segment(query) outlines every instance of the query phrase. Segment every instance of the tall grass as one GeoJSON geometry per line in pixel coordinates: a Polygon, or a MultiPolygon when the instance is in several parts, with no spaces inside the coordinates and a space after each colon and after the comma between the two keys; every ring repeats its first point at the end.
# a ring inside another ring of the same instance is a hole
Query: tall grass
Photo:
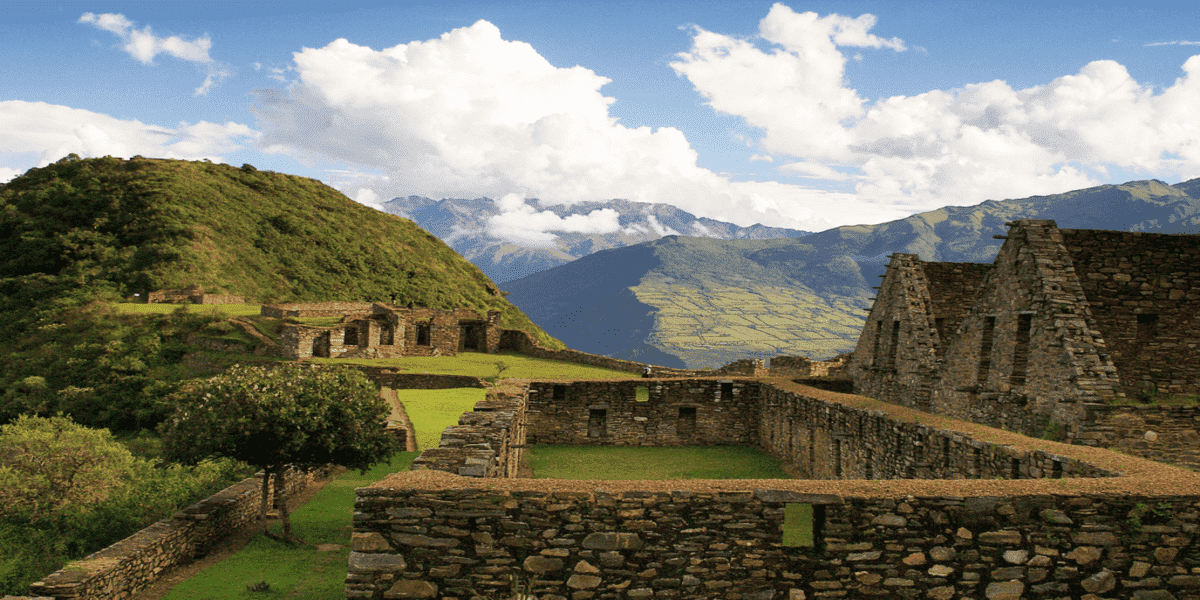
{"type": "Polygon", "coordinates": [[[757,448],[749,446],[671,447],[588,446],[537,444],[529,449],[528,458],[535,478],[580,480],[584,479],[613,480],[714,479],[784,479],[789,477],[783,470],[778,459],[757,448]]]}
{"type": "Polygon", "coordinates": [[[259,315],[261,311],[261,304],[223,304],[205,305],[157,303],[153,304],[137,303],[115,303],[111,305],[119,312],[133,314],[169,314],[181,309],[187,312],[203,313],[229,317],[237,317],[259,315]]]}

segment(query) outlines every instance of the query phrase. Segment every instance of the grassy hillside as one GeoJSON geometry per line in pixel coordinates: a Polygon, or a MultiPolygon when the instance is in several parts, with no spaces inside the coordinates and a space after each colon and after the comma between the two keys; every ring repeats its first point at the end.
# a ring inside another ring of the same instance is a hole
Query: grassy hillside
{"type": "Polygon", "coordinates": [[[501,310],[501,326],[529,331],[547,347],[563,348],[498,293],[484,274],[441,242],[406,219],[373,210],[312,179],[205,162],[146,159],[79,159],[73,156],[0,185],[0,359],[0,423],[21,412],[67,412],[85,424],[124,430],[153,426],[167,411],[161,402],[181,380],[203,374],[241,357],[203,356],[201,361],[187,360],[196,335],[219,339],[238,333],[222,330],[219,316],[204,314],[120,314],[108,304],[153,290],[199,284],[208,291],[243,295],[250,301],[386,301],[449,309],[501,310]]]}

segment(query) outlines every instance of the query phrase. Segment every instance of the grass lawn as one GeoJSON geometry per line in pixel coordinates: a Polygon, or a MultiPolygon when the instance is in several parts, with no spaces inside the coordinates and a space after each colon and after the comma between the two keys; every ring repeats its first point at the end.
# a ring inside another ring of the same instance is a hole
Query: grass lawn
{"type": "Polygon", "coordinates": [[[145,314],[170,314],[181,307],[190,312],[210,312],[230,317],[259,315],[261,310],[261,304],[228,304],[206,305],[157,303],[153,304],[137,303],[117,303],[112,305],[120,312],[124,313],[145,314]]]}
{"type": "Polygon", "coordinates": [[[459,388],[443,390],[396,390],[397,396],[402,404],[416,432],[417,446],[419,451],[438,446],[442,433],[446,427],[457,425],[460,414],[471,411],[476,403],[484,399],[486,390],[478,388],[459,388]]]}
{"type": "Polygon", "coordinates": [[[391,465],[377,465],[364,475],[354,471],[347,472],[331,482],[305,505],[291,515],[294,533],[312,546],[292,546],[257,535],[247,546],[230,558],[181,583],[164,596],[164,600],[196,600],[242,598],[258,600],[292,598],[323,600],[343,600],[351,534],[354,489],[375,482],[396,471],[407,470],[417,452],[402,452],[394,456],[391,465]],[[261,582],[271,584],[268,592],[252,592],[247,589],[247,584],[261,582]],[[342,547],[335,551],[320,552],[316,548],[316,544],[338,544],[342,547]]]}
{"type": "Polygon", "coordinates": [[[452,357],[409,357],[385,359],[343,359],[313,358],[312,362],[318,364],[358,364],[396,369],[400,373],[431,373],[487,377],[497,375],[496,362],[502,362],[509,367],[501,375],[506,378],[545,379],[608,380],[637,378],[641,374],[558,361],[535,358],[509,352],[494,354],[464,352],[452,357]]]}
{"type": "Polygon", "coordinates": [[[535,478],[560,479],[639,480],[686,479],[785,479],[789,476],[782,470],[779,460],[757,448],[748,446],[673,447],[580,446],[539,444],[530,448],[528,456],[535,478]]]}

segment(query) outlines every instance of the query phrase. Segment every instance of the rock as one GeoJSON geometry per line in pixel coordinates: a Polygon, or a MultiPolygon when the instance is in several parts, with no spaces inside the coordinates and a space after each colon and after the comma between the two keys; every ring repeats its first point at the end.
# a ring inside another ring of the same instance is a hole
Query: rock
{"type": "Polygon", "coordinates": [[[866,586],[872,586],[877,584],[882,580],[882,576],[878,574],[866,571],[860,571],[855,573],[855,579],[862,584],[866,586]]]}
{"type": "Polygon", "coordinates": [[[562,560],[558,558],[547,558],[539,556],[529,556],[524,560],[523,565],[524,569],[530,572],[535,573],[540,575],[554,572],[563,568],[564,564],[562,560]]]}
{"type": "Polygon", "coordinates": [[[1178,548],[1170,547],[1162,547],[1155,549],[1154,553],[1155,560],[1162,564],[1171,564],[1174,562],[1179,550],[1178,548]]]}
{"type": "Polygon", "coordinates": [[[593,550],[640,550],[644,544],[636,533],[621,533],[597,532],[588,535],[581,543],[583,548],[593,550]]]}
{"type": "Polygon", "coordinates": [[[1103,570],[1084,579],[1081,583],[1082,587],[1087,591],[1091,593],[1100,594],[1107,592],[1115,587],[1117,580],[1114,574],[1107,569],[1103,570]]]}
{"type": "Polygon", "coordinates": [[[943,565],[935,565],[926,572],[931,576],[936,577],[946,577],[955,571],[953,568],[943,565]]]}
{"type": "Polygon", "coordinates": [[[437,585],[425,581],[404,579],[399,581],[390,588],[382,597],[388,600],[394,599],[417,598],[437,598],[437,585]]]}
{"type": "Polygon", "coordinates": [[[1073,542],[1078,545],[1101,546],[1113,546],[1118,544],[1119,542],[1115,535],[1110,532],[1073,532],[1071,535],[1073,542]]]}
{"type": "Polygon", "coordinates": [[[402,545],[420,547],[432,547],[436,548],[443,547],[455,547],[459,545],[459,541],[455,539],[435,538],[422,535],[402,534],[395,534],[395,540],[402,545]]]}
{"type": "Polygon", "coordinates": [[[1138,578],[1145,577],[1149,572],[1151,567],[1150,563],[1139,561],[1135,561],[1130,568],[1129,572],[1129,576],[1133,578],[1138,578]]]}
{"type": "Polygon", "coordinates": [[[1071,519],[1062,511],[1054,509],[1043,509],[1039,514],[1044,521],[1049,523],[1056,524],[1069,525],[1073,524],[1073,520],[1071,519]]]}
{"type": "Polygon", "coordinates": [[[907,519],[898,515],[890,513],[885,513],[879,515],[872,520],[871,524],[874,525],[889,527],[902,527],[907,525],[907,519]]]}
{"type": "Polygon", "coordinates": [[[1024,584],[1018,581],[1010,581],[1006,582],[998,582],[989,584],[985,592],[986,597],[990,600],[1020,600],[1025,588],[1024,584]]]}
{"type": "Polygon", "coordinates": [[[929,554],[933,561],[938,562],[944,562],[952,560],[956,556],[956,551],[951,548],[940,546],[931,548],[929,554]]]}
{"type": "Polygon", "coordinates": [[[374,532],[369,533],[353,532],[352,537],[352,551],[357,552],[372,553],[387,552],[392,550],[391,546],[381,534],[374,532]]]}
{"type": "Polygon", "coordinates": [[[1176,600],[1176,596],[1165,590],[1136,590],[1130,597],[1131,600],[1176,600]]]}
{"type": "Polygon", "coordinates": [[[407,568],[403,556],[394,554],[376,553],[365,553],[352,551],[349,556],[349,563],[348,567],[350,571],[387,571],[402,572],[407,568]]]}
{"type": "Polygon", "coordinates": [[[955,533],[956,537],[967,540],[973,539],[973,533],[969,530],[965,528],[961,527],[955,533]]]}
{"type": "Polygon", "coordinates": [[[1103,551],[1099,548],[1091,546],[1080,546],[1063,556],[1075,561],[1080,565],[1087,565],[1100,559],[1103,551]]]}
{"type": "Polygon", "coordinates": [[[601,578],[599,577],[588,575],[573,574],[566,582],[567,586],[577,590],[588,589],[592,589],[598,587],[601,583],[601,578]]]}
{"type": "Polygon", "coordinates": [[[586,574],[593,574],[600,573],[600,570],[585,560],[579,560],[573,569],[575,573],[586,574]]]}
{"type": "Polygon", "coordinates": [[[931,588],[925,595],[931,600],[950,600],[954,595],[954,586],[938,586],[940,587],[931,588]]]}
{"type": "Polygon", "coordinates": [[[1017,545],[1021,544],[1023,540],[1020,532],[1014,531],[1002,530],[1000,531],[984,532],[979,535],[979,543],[983,544],[1006,545],[1017,545]]]}
{"type": "Polygon", "coordinates": [[[1200,588],[1200,576],[1194,575],[1179,575],[1171,577],[1168,581],[1168,585],[1172,587],[1195,588],[1200,588]]]}
{"type": "Polygon", "coordinates": [[[1003,559],[1010,564],[1024,564],[1028,558],[1029,553],[1025,550],[1010,550],[1003,553],[1003,559]]]}
{"type": "Polygon", "coordinates": [[[914,566],[923,565],[927,563],[926,555],[922,552],[916,552],[905,557],[902,561],[905,565],[914,566]]]}
{"type": "Polygon", "coordinates": [[[849,554],[845,560],[852,562],[871,561],[879,559],[882,555],[882,551],[871,551],[873,552],[855,553],[849,554]]]}
{"type": "Polygon", "coordinates": [[[914,581],[904,578],[892,577],[884,580],[884,586],[891,587],[911,587],[915,585],[914,581]]]}

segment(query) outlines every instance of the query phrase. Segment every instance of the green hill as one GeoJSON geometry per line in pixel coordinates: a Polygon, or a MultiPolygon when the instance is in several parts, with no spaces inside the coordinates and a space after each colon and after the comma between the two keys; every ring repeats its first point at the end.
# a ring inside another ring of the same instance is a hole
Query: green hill
{"type": "Polygon", "coordinates": [[[504,298],[483,272],[411,221],[363,206],[313,179],[205,162],[111,157],[83,160],[73,156],[0,185],[0,358],[0,421],[23,410],[66,410],[83,422],[123,429],[152,425],[164,412],[155,404],[189,371],[181,366],[188,336],[212,324],[199,315],[120,316],[102,305],[155,290],[200,284],[209,292],[242,295],[249,301],[385,301],[448,309],[500,310],[502,327],[527,330],[548,347],[563,348],[504,298]]]}

